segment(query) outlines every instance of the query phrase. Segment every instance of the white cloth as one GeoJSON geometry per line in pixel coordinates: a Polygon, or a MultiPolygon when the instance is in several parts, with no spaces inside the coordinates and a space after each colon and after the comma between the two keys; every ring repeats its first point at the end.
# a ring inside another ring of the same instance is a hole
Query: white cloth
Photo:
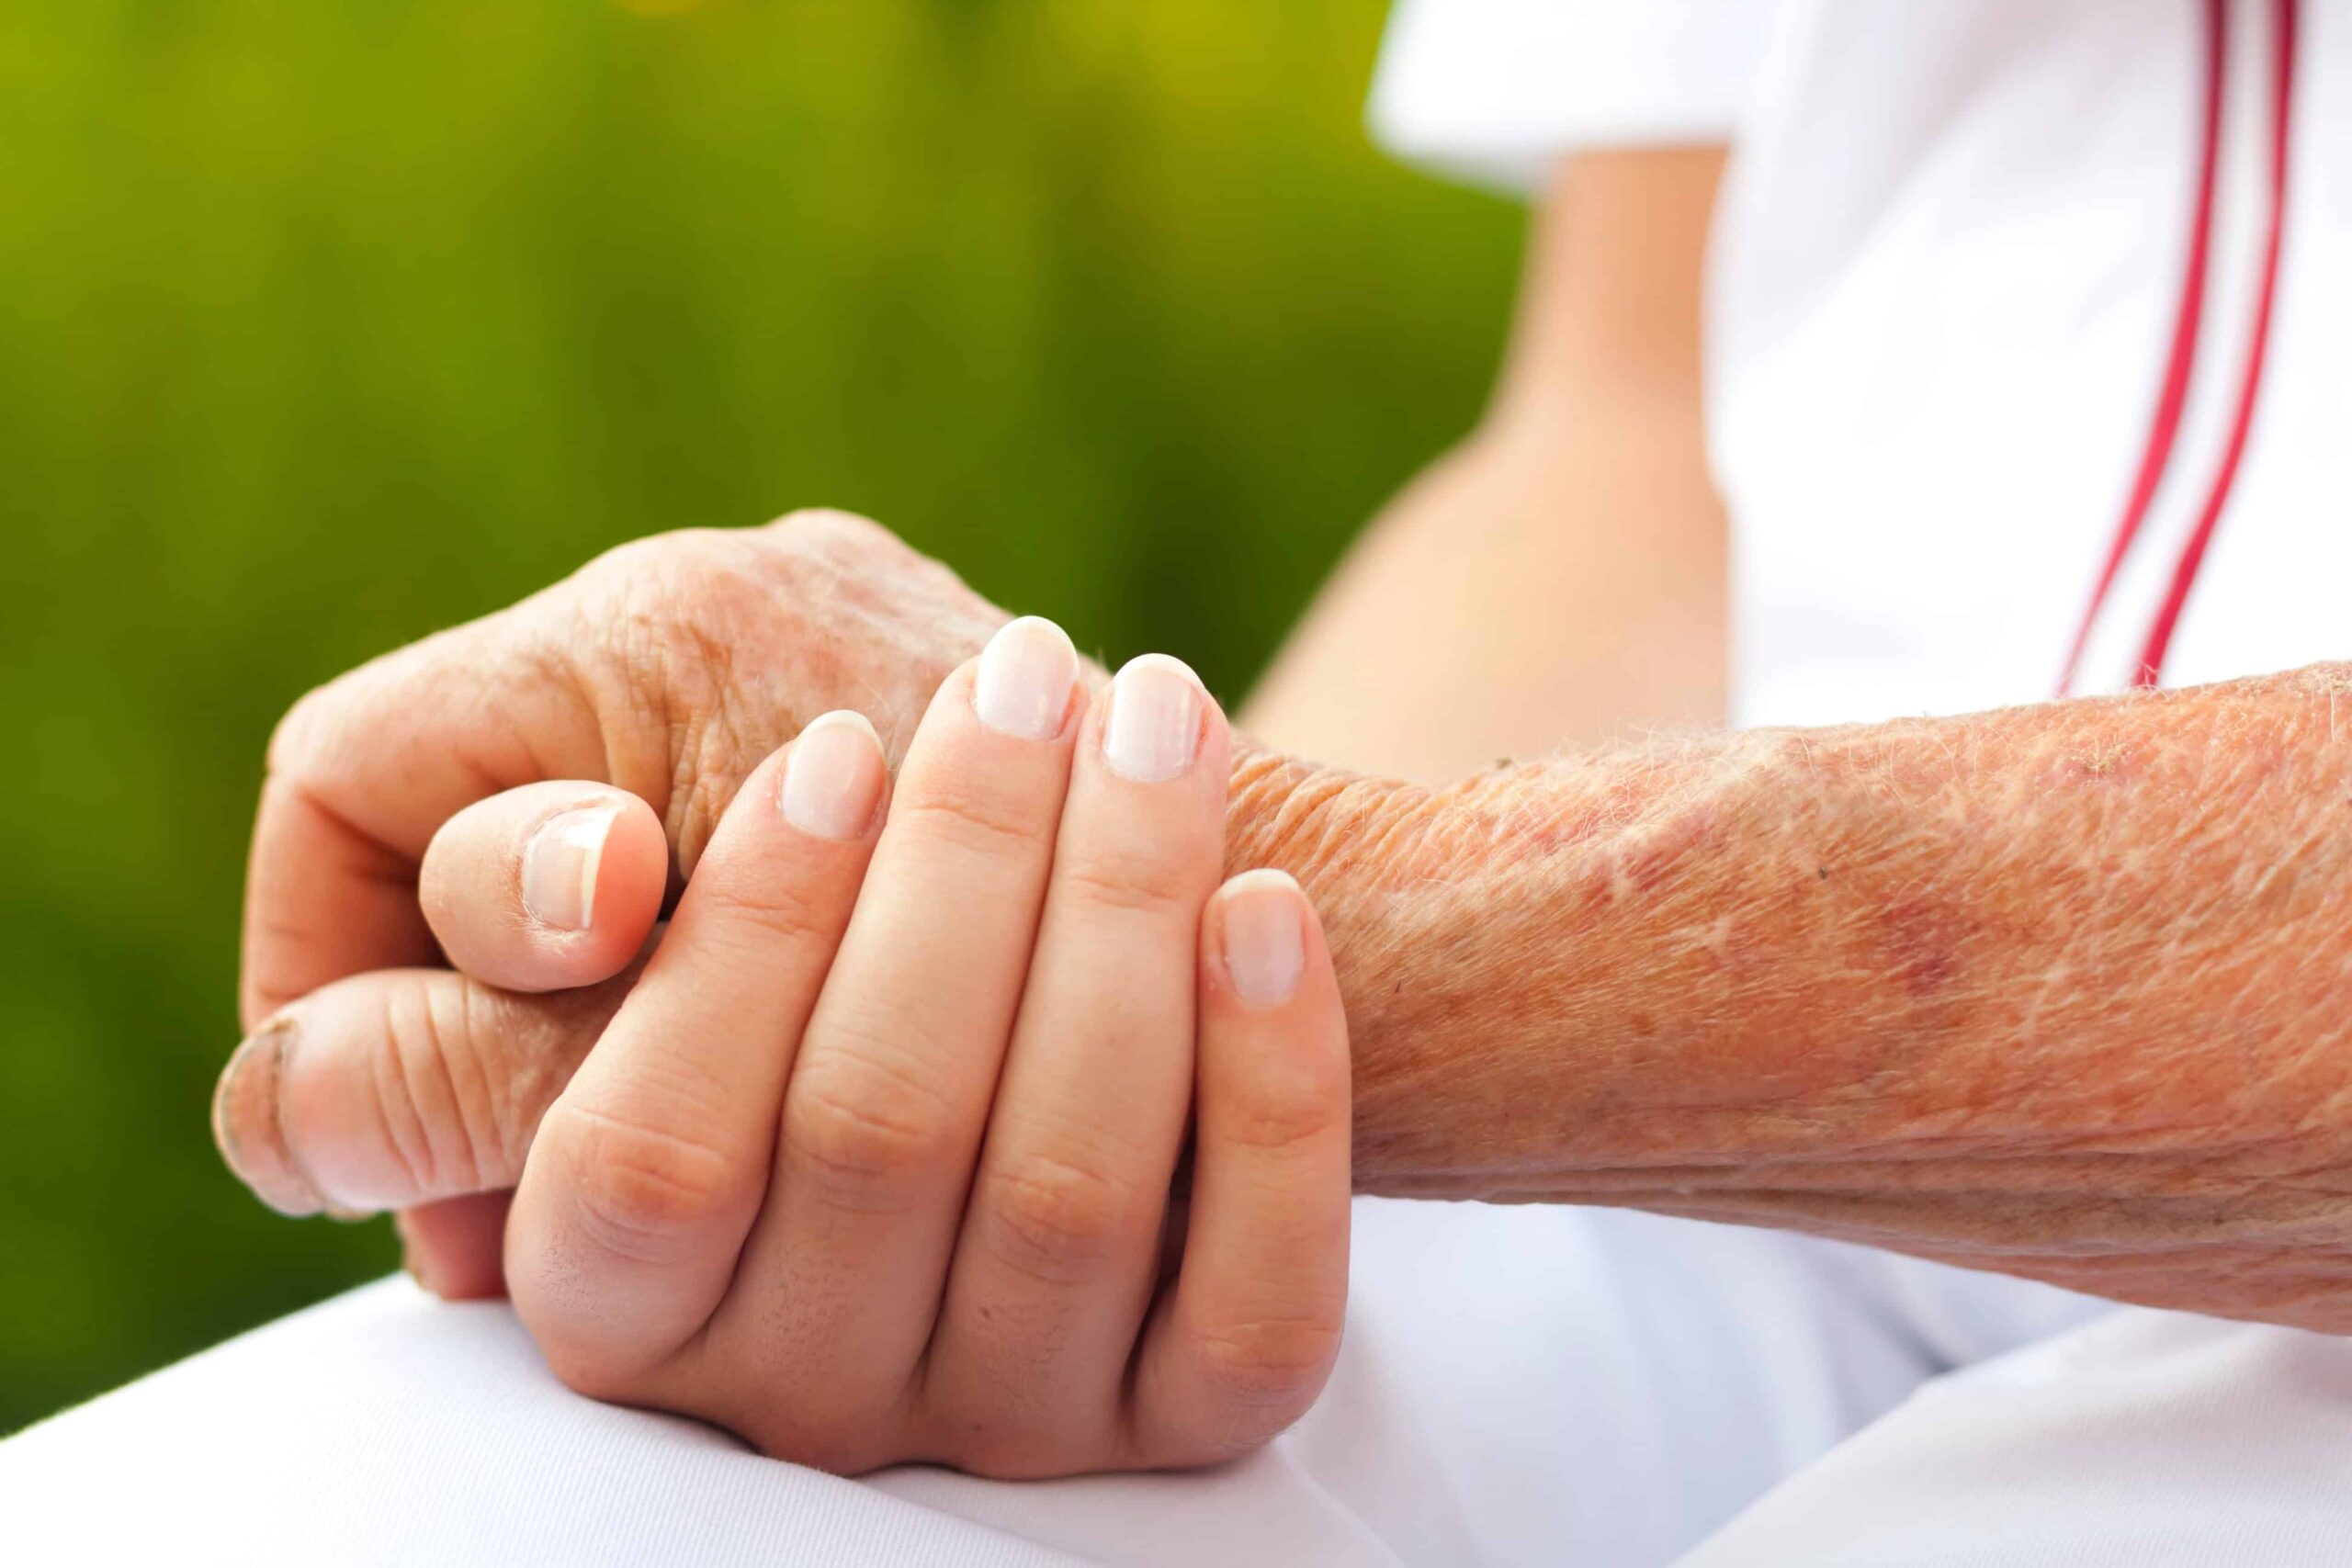
{"type": "MultiPolygon", "coordinates": [[[[0,1555],[20,1562],[455,1563],[940,1562],[1020,1565],[1067,1561],[1251,1565],[1526,1562],[1663,1563],[1905,1396],[1942,1365],[1913,1329],[1875,1255],[1807,1238],[1596,1211],[1365,1201],[1359,1201],[1349,1337],[1329,1393],[1299,1427],[1251,1460],[1199,1475],[1107,1476],[1024,1486],[912,1469],[854,1483],[755,1457],[707,1427],[580,1400],[557,1385],[503,1305],[441,1306],[400,1279],[369,1287],[238,1339],[0,1444],[0,1555]]],[[[2012,1340],[2105,1311],[2077,1298],[2037,1293],[2041,1316],[2018,1322],[2002,1280],[1968,1275],[1982,1286],[1980,1325],[2012,1340]]]]}
{"type": "Polygon", "coordinates": [[[1529,191],[1554,157],[1575,146],[1615,142],[1689,143],[1728,140],[1736,128],[1773,30],[1774,11],[1768,0],[1651,0],[1641,5],[1564,4],[1557,0],[1403,0],[1394,8],[1372,90],[1368,117],[1376,136],[1397,153],[1481,184],[1529,191]]]}
{"type": "Polygon", "coordinates": [[[2340,1338],[2132,1309],[1928,1385],[1905,1405],[1774,1492],[1683,1562],[1683,1568],[1801,1564],[1812,1568],[2154,1568],[2184,1563],[2244,1568],[2336,1568],[2352,1559],[2352,1355],[2340,1338]]]}
{"type": "MultiPolygon", "coordinates": [[[[1759,724],[1834,722],[2035,701],[2051,695],[2144,449],[2179,303],[2199,143],[2199,6],[2130,0],[1929,0],[1900,6],[1824,3],[1796,9],[1743,134],[1722,218],[1710,330],[1713,452],[1735,516],[1741,717],[1759,724]]],[[[2352,472],[2351,304],[2339,284],[2352,265],[2352,6],[2305,3],[2280,288],[2251,442],[2164,671],[2172,685],[2282,669],[2345,654],[2339,585],[2352,568],[2352,532],[2336,522],[2352,472]]],[[[2098,626],[2084,670],[2092,690],[2123,685],[2216,470],[2244,374],[2266,204],[2271,6],[2232,3],[2211,275],[2187,410],[2165,483],[2098,626]]]]}

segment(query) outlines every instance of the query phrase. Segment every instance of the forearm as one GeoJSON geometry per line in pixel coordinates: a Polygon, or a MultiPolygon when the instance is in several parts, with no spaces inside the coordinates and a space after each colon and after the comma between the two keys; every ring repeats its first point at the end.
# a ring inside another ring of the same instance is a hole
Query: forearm
{"type": "Polygon", "coordinates": [[[1236,863],[1283,864],[1307,884],[1332,931],[1357,1050],[1358,1186],[1384,1193],[1610,1203],[1838,1235],[2166,1304],[2352,1328],[2352,1039],[2337,994],[2352,940],[2352,678],[2329,667],[2194,691],[1836,730],[1737,734],[1509,769],[1440,790],[1347,778],[1259,753],[1238,769],[1231,835],[1236,863]]]}

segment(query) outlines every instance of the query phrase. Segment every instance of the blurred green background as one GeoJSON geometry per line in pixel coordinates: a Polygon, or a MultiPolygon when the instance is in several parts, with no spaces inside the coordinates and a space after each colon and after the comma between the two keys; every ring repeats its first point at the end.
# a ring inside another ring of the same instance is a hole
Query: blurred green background
{"type": "Polygon", "coordinates": [[[1009,606],[1051,613],[1111,658],[1165,647],[1237,697],[1346,539],[1389,491],[1475,417],[1506,313],[1521,214],[1391,166],[1363,139],[1360,111],[1382,20],[1378,0],[1181,0],[1175,5],[907,0],[786,6],[739,0],[14,0],[0,11],[0,817],[12,826],[0,897],[0,1431],[396,1265],[389,1226],[283,1223],[251,1202],[217,1165],[205,1123],[209,1083],[234,1040],[232,988],[241,861],[267,728],[300,691],[381,650],[515,599],[622,538],[685,525],[752,523],[802,502],[876,514],[1009,606]]]}

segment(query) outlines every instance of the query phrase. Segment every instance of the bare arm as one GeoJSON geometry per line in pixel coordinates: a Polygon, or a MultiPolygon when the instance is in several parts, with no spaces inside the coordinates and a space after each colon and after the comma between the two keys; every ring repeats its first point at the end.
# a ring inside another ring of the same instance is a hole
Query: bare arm
{"type": "Polygon", "coordinates": [[[1805,1229],[2150,1303],[2352,1332],[2352,1024],[2341,998],[2352,961],[2352,672],[2332,666],[2193,690],[1843,729],[1746,733],[1499,771],[1441,789],[1350,779],[1260,753],[1244,763],[1233,822],[1237,860],[1285,865],[1310,886],[1330,925],[1357,1050],[1357,1183],[1384,1193],[1598,1202],[1805,1229]]]}
{"type": "Polygon", "coordinates": [[[1480,428],[1407,491],[1374,526],[1305,620],[1242,716],[1247,728],[1274,745],[1366,770],[1435,782],[1493,764],[1498,756],[1533,757],[1615,738],[1633,727],[1715,725],[1724,716],[1725,537],[1722,507],[1707,479],[1702,442],[1699,311],[1701,261],[1723,153],[1719,149],[1595,153],[1564,163],[1540,209],[1505,374],[1480,428]]]}

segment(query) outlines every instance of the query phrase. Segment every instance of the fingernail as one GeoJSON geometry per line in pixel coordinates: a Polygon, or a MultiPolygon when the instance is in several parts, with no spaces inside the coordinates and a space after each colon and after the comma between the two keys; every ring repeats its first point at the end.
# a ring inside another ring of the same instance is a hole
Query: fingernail
{"type": "Polygon", "coordinates": [[[591,926],[602,852],[619,809],[613,805],[571,809],[549,819],[536,830],[526,848],[521,867],[521,896],[526,913],[539,925],[556,931],[585,931],[591,926]]]}
{"type": "Polygon", "coordinates": [[[1156,783],[1177,778],[1190,767],[1198,746],[1203,690],[1194,673],[1180,660],[1162,654],[1148,654],[1131,660],[1114,677],[1102,734],[1102,751],[1112,770],[1136,782],[1156,783]]]}
{"type": "Polygon", "coordinates": [[[885,770],[879,739],[869,721],[854,711],[842,710],[821,715],[800,732],[786,755],[780,792],[781,811],[790,825],[816,838],[848,842],[862,837],[871,823],[882,792],[885,770]]]}
{"type": "Polygon", "coordinates": [[[1230,880],[1220,892],[1220,937],[1224,964],[1232,989],[1244,1005],[1256,1010],[1285,1005],[1295,992],[1306,962],[1300,912],[1302,895],[1294,879],[1278,870],[1263,869],[1245,873],[1230,880]]]}
{"type": "Polygon", "coordinates": [[[295,1024],[288,1018],[266,1025],[240,1044],[221,1077],[213,1102],[213,1125],[217,1143],[229,1167],[265,1203],[288,1216],[302,1217],[324,1212],[328,1206],[293,1155],[284,1131],[281,1093],[288,1056],[295,1041],[295,1024]]]}
{"type": "Polygon", "coordinates": [[[991,638],[980,656],[972,698],[975,712],[984,724],[1000,732],[1034,739],[1050,739],[1061,731],[1078,674],[1078,658],[1070,639],[1056,624],[1037,616],[1023,616],[1009,623],[991,638]]]}

